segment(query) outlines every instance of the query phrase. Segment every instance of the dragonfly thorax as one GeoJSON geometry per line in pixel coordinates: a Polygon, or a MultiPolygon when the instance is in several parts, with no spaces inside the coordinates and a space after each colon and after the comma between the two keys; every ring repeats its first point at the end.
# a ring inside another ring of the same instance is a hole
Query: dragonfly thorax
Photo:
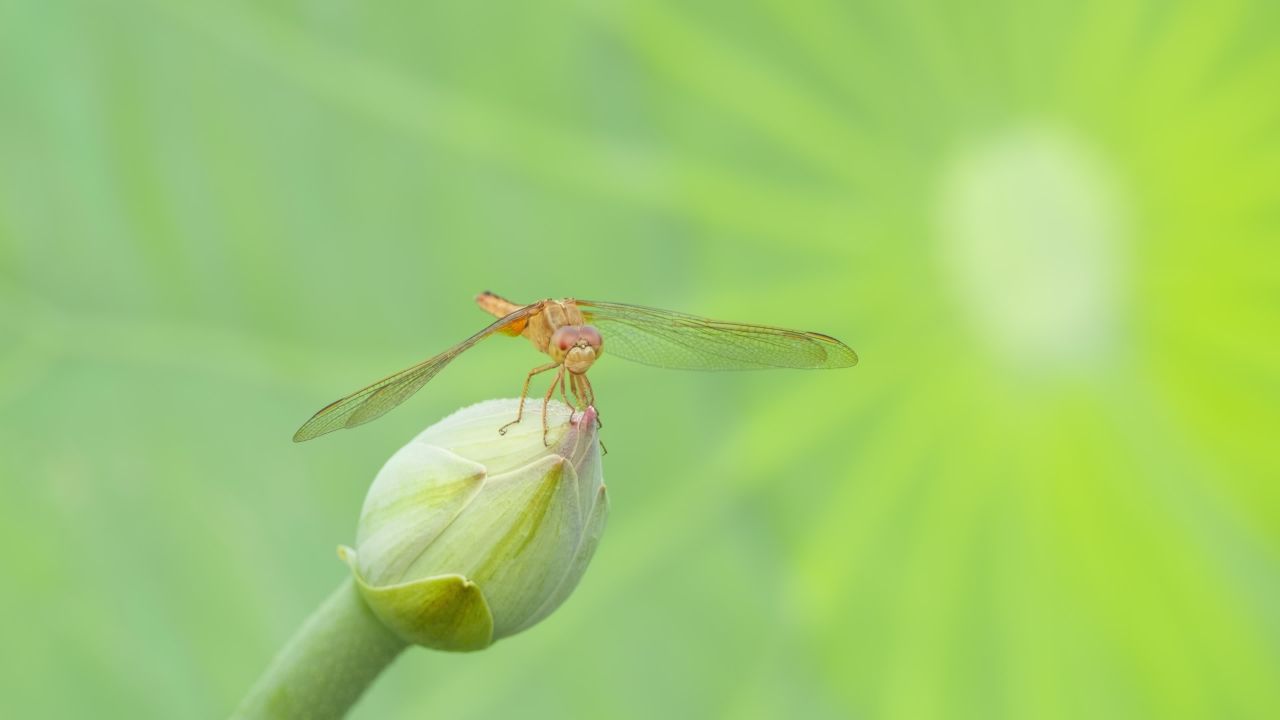
{"type": "Polygon", "coordinates": [[[565,365],[566,369],[575,374],[584,374],[602,353],[602,338],[597,329],[590,325],[566,325],[558,328],[554,331],[548,344],[547,352],[555,362],[565,365]]]}

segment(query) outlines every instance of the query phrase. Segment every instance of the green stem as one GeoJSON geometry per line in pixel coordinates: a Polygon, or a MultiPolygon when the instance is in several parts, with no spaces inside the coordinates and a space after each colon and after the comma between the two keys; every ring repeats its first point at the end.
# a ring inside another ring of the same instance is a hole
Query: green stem
{"type": "Polygon", "coordinates": [[[237,719],[250,720],[269,718],[341,718],[377,676],[408,645],[381,623],[363,601],[349,576],[307,620],[278,654],[232,716],[237,719]]]}

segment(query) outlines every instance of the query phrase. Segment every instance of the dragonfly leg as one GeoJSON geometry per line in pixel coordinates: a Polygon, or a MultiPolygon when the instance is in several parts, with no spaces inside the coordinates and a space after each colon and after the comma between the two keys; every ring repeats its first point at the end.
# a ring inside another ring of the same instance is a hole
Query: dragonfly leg
{"type": "Polygon", "coordinates": [[[517,424],[521,421],[524,405],[532,378],[535,375],[558,367],[558,363],[550,363],[534,368],[528,374],[524,382],[518,406],[517,418],[513,421],[502,426],[498,431],[500,435],[504,435],[510,426],[517,424]]]}
{"type": "MultiPolygon", "coordinates": [[[[578,404],[585,410],[586,407],[594,407],[594,394],[589,380],[585,374],[573,374],[571,379],[574,394],[577,399],[578,404]]],[[[597,429],[603,428],[603,424],[599,417],[599,413],[597,409],[596,415],[597,429]]],[[[598,441],[603,454],[607,455],[608,451],[603,442],[598,441]]]]}
{"type": "Polygon", "coordinates": [[[570,404],[567,395],[566,386],[571,379],[570,377],[561,376],[559,384],[560,392],[563,403],[571,408],[570,423],[573,423],[574,406],[570,404]]]}
{"type": "Polygon", "coordinates": [[[564,398],[565,403],[571,407],[571,414],[570,421],[573,422],[574,415],[577,411],[585,409],[586,406],[582,403],[582,397],[580,389],[579,376],[571,372],[566,374],[566,378],[562,383],[562,390],[567,383],[569,391],[573,394],[574,402],[570,404],[568,398],[564,398]]]}
{"type": "Polygon", "coordinates": [[[556,377],[545,395],[542,411],[542,421],[544,433],[544,446],[549,446],[548,438],[549,430],[547,418],[547,413],[549,402],[558,384],[562,383],[565,370],[564,366],[560,364],[556,377]]]}
{"type": "MultiPolygon", "coordinates": [[[[585,391],[587,404],[592,407],[595,407],[594,389],[585,373],[580,376],[585,391]]],[[[602,429],[603,425],[598,408],[596,408],[596,413],[597,429],[602,429]]]]}
{"type": "Polygon", "coordinates": [[[582,401],[582,396],[580,390],[579,375],[574,373],[570,373],[569,382],[574,398],[574,408],[583,408],[582,401]]]}

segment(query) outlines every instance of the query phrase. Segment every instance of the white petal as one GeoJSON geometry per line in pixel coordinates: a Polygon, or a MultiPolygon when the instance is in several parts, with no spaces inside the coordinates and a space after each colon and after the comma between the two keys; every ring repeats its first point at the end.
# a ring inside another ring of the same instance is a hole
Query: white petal
{"type": "Polygon", "coordinates": [[[543,604],[518,627],[511,631],[511,634],[522,631],[543,619],[560,606],[577,586],[594,554],[605,527],[608,511],[608,500],[605,487],[601,485],[597,489],[597,493],[590,510],[580,543],[564,576],[559,584],[543,604]]]}
{"type": "Polygon", "coordinates": [[[429,445],[411,442],[395,454],[377,475],[366,498],[357,533],[357,546],[360,550],[360,572],[365,581],[375,586],[396,584],[404,580],[406,570],[458,515],[483,487],[485,467],[445,450],[429,445]]]}
{"type": "Polygon", "coordinates": [[[507,428],[505,434],[499,434],[498,429],[516,419],[518,401],[508,399],[486,401],[458,411],[419,434],[413,442],[424,443],[447,449],[462,457],[487,466],[490,475],[496,475],[523,467],[552,452],[568,428],[570,409],[559,401],[550,403],[547,411],[548,433],[546,439],[550,446],[544,445],[541,401],[527,401],[522,421],[507,428]]]}
{"type": "Polygon", "coordinates": [[[509,473],[489,477],[469,508],[434,541],[407,572],[408,576],[421,576],[447,569],[475,581],[481,589],[494,615],[494,638],[504,637],[525,622],[545,601],[564,577],[579,543],[582,526],[575,470],[560,456],[549,456],[509,473]]]}

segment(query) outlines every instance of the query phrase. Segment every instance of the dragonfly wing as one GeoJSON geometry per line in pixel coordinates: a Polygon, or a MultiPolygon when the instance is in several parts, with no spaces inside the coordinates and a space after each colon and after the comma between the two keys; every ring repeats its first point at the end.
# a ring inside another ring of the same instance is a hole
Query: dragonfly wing
{"type": "Polygon", "coordinates": [[[387,377],[330,404],[319,411],[298,429],[293,438],[294,442],[302,442],[339,429],[354,427],[377,418],[401,403],[420,389],[451,361],[481,340],[499,331],[517,336],[531,317],[541,311],[542,302],[518,309],[446,351],[411,367],[387,377]]]}
{"type": "Polygon", "coordinates": [[[853,366],[859,361],[856,352],[838,340],[823,334],[759,325],[719,321],[658,309],[614,303],[576,300],[586,320],[601,331],[605,352],[645,364],[678,369],[723,370],[782,368],[837,368],[853,366]]]}

